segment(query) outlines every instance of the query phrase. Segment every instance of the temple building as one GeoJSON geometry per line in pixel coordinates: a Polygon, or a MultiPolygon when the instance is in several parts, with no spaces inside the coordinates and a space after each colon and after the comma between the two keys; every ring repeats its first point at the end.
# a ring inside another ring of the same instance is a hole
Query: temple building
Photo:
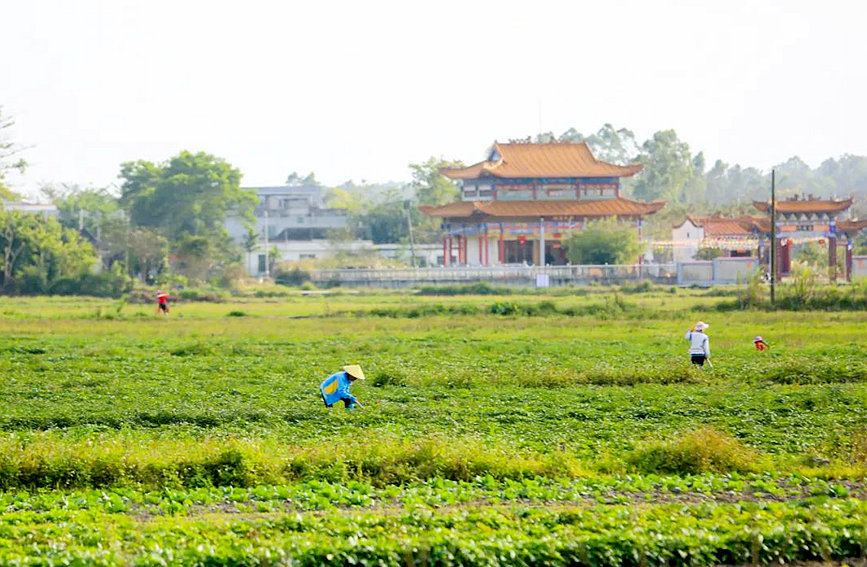
{"type": "MultiPolygon", "coordinates": [[[[790,273],[795,246],[813,242],[828,246],[829,278],[836,280],[838,248],[844,246],[845,260],[843,264],[846,279],[851,279],[853,267],[853,241],[858,232],[867,228],[867,220],[839,219],[851,206],[854,199],[816,199],[811,196],[806,198],[795,195],[792,199],[776,201],[776,237],[777,241],[776,262],[777,279],[790,273]]],[[[721,250],[727,257],[756,256],[764,265],[769,265],[771,235],[770,202],[755,201],[754,206],[767,216],[745,216],[729,218],[719,216],[703,217],[686,216],[683,222],[673,227],[672,236],[673,258],[677,263],[692,260],[699,249],[710,248],[721,250]]]]}
{"type": "Polygon", "coordinates": [[[621,179],[635,175],[643,168],[642,164],[616,165],[597,160],[586,143],[563,143],[495,142],[486,160],[465,168],[441,170],[443,175],[459,182],[462,200],[439,207],[421,206],[422,213],[443,220],[443,264],[448,266],[452,260],[462,265],[495,265],[519,263],[538,265],[562,265],[567,263],[562,241],[572,232],[579,231],[590,221],[611,218],[630,224],[641,234],[642,219],[659,211],[666,203],[634,201],[621,197],[621,179]]]}
{"type": "MultiPolygon", "coordinates": [[[[845,246],[845,256],[844,267],[846,279],[851,279],[853,256],[853,240],[860,230],[867,228],[867,220],[843,219],[838,218],[850,208],[854,198],[824,200],[811,198],[796,197],[776,202],[776,258],[776,274],[777,280],[791,271],[792,250],[795,245],[815,241],[828,246],[830,277],[832,281],[837,279],[837,258],[839,245],[845,246]]],[[[771,202],[755,201],[754,205],[759,211],[770,215],[771,202]]]]}

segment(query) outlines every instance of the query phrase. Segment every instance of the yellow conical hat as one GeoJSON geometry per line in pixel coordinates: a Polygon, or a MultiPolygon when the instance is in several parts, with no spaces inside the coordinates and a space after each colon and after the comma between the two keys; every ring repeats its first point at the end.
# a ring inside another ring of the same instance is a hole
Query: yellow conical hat
{"type": "Polygon", "coordinates": [[[354,378],[363,380],[365,377],[362,369],[360,365],[347,365],[342,368],[348,374],[354,378]]]}

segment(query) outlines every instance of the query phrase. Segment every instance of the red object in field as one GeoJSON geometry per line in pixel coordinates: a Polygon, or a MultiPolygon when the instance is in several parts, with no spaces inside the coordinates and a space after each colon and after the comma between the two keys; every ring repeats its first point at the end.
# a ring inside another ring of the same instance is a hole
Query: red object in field
{"type": "Polygon", "coordinates": [[[754,343],[757,350],[762,351],[769,349],[769,344],[765,343],[761,336],[756,336],[754,339],[754,343]]]}

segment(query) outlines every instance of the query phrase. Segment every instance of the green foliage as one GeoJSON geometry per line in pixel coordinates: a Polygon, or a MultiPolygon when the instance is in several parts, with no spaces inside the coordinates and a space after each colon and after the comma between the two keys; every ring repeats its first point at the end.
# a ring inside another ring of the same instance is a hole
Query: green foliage
{"type": "Polygon", "coordinates": [[[426,296],[444,296],[467,295],[510,295],[514,290],[504,286],[495,286],[485,282],[478,282],[467,284],[454,284],[432,285],[423,286],[419,288],[419,295],[426,296]]]}
{"type": "Polygon", "coordinates": [[[252,213],[256,200],[255,193],[240,188],[240,172],[222,159],[202,152],[194,154],[185,151],[163,163],[157,164],[145,161],[123,163],[121,169],[121,203],[129,213],[134,225],[159,229],[167,238],[174,239],[186,235],[211,237],[225,233],[225,220],[230,214],[252,222],[252,213]]]}
{"type": "Polygon", "coordinates": [[[708,261],[717,258],[725,256],[725,251],[719,248],[705,247],[699,248],[694,256],[694,259],[699,260],[703,260],[708,261]]]}
{"type": "Polygon", "coordinates": [[[606,264],[629,264],[634,263],[645,247],[640,241],[636,232],[632,227],[610,220],[588,223],[583,230],[568,237],[564,243],[566,254],[571,263],[599,265],[606,264]]]}
{"type": "Polygon", "coordinates": [[[689,183],[693,176],[694,167],[688,144],[679,140],[674,130],[658,131],[648,140],[643,143],[637,161],[644,165],[644,169],[636,176],[633,191],[635,197],[646,200],[665,200],[673,202],[685,202],[688,197],[686,191],[689,183]]]}
{"type": "Polygon", "coordinates": [[[682,474],[696,474],[708,472],[726,473],[755,471],[759,463],[755,453],[742,445],[737,439],[708,427],[688,434],[674,441],[651,442],[641,447],[627,458],[628,465],[643,473],[682,474]]]}
{"type": "Polygon", "coordinates": [[[280,270],[275,273],[274,278],[275,283],[288,286],[299,286],[310,281],[311,278],[310,273],[296,266],[286,270],[280,270]]]}
{"type": "Polygon", "coordinates": [[[441,174],[441,169],[464,167],[460,161],[450,161],[439,158],[431,157],[426,162],[410,165],[412,176],[412,184],[418,204],[440,206],[458,200],[460,193],[456,183],[441,174]]]}
{"type": "Polygon", "coordinates": [[[53,293],[58,282],[64,281],[63,287],[69,288],[69,281],[81,281],[97,263],[92,247],[74,231],[64,228],[54,219],[13,211],[0,211],[0,262],[2,266],[2,288],[7,291],[35,294],[53,293]]]}
{"type": "Polygon", "coordinates": [[[167,318],[154,316],[152,307],[90,298],[1,298],[0,398],[0,564],[324,564],[491,564],[706,565],[832,560],[860,555],[865,538],[867,375],[864,322],[859,312],[731,312],[713,317],[715,304],[727,300],[701,291],[656,289],[639,283],[628,301],[604,290],[533,292],[532,302],[518,294],[426,297],[402,290],[287,295],[256,300],[254,292],[230,304],[181,301],[167,318]],[[323,408],[316,389],[323,378],[350,361],[362,363],[369,378],[352,386],[365,407],[350,411],[323,408]],[[683,331],[699,317],[710,322],[716,367],[712,373],[691,368],[684,353],[683,331]],[[440,313],[416,318],[369,316],[382,309],[440,313]],[[759,331],[773,347],[758,354],[750,341],[759,331]]]}

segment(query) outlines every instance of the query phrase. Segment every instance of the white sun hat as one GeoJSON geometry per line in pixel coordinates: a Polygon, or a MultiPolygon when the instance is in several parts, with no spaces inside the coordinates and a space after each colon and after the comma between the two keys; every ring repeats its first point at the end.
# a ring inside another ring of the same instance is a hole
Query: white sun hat
{"type": "Polygon", "coordinates": [[[364,380],[365,378],[363,371],[360,365],[347,365],[343,367],[344,371],[351,376],[357,379],[364,380]]]}
{"type": "Polygon", "coordinates": [[[696,323],[694,327],[696,331],[701,331],[708,328],[709,324],[700,321],[696,323]]]}

